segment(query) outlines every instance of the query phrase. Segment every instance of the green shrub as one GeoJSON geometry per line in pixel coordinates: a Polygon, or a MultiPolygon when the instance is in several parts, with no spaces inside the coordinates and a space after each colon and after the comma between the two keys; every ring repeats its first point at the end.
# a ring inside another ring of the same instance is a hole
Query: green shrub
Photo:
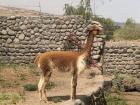
{"type": "MultiPolygon", "coordinates": [[[[36,91],[38,88],[37,84],[26,84],[23,86],[26,91],[36,91]]],[[[45,88],[46,89],[48,90],[54,88],[55,86],[56,85],[52,82],[48,82],[48,83],[45,88]]]]}
{"type": "Polygon", "coordinates": [[[23,86],[26,91],[36,91],[37,89],[37,85],[35,84],[27,84],[23,86]]]}
{"type": "Polygon", "coordinates": [[[15,93],[10,93],[12,94],[6,93],[0,93],[0,105],[9,105],[16,104],[20,101],[24,101],[25,99],[25,97],[15,93]]]}
{"type": "Polygon", "coordinates": [[[117,73],[116,72],[112,81],[113,84],[113,88],[117,91],[124,91],[124,87],[123,83],[124,77],[121,75],[117,73]]]}
{"type": "Polygon", "coordinates": [[[124,75],[117,73],[115,73],[114,76],[113,81],[112,79],[113,87],[114,89],[119,92],[120,91],[121,92],[125,91],[125,87],[124,89],[125,85],[130,85],[136,82],[135,81],[136,78],[131,75],[126,74],[128,75],[124,75]]]}
{"type": "Polygon", "coordinates": [[[53,97],[52,100],[55,104],[56,103],[61,102],[61,98],[59,97],[53,97]]]}
{"type": "Polygon", "coordinates": [[[119,94],[121,93],[114,95],[112,95],[111,92],[107,92],[106,91],[105,96],[107,103],[107,105],[127,105],[126,100],[125,102],[124,98],[123,94],[119,94]]]}
{"type": "Polygon", "coordinates": [[[55,86],[56,85],[52,82],[48,82],[47,86],[46,84],[46,89],[48,90],[54,88],[55,86]]]}
{"type": "Polygon", "coordinates": [[[125,78],[124,82],[126,82],[128,84],[132,84],[136,82],[136,78],[131,75],[127,75],[123,78],[125,78]]]}

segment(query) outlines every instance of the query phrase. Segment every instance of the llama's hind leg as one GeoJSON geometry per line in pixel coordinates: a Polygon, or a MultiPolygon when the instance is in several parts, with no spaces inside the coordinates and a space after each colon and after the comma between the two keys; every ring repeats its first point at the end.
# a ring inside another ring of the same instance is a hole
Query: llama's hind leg
{"type": "Polygon", "coordinates": [[[46,72],[45,74],[42,74],[40,80],[38,84],[38,89],[39,93],[40,101],[44,101],[47,102],[48,101],[46,92],[45,87],[49,80],[51,76],[51,73],[53,72],[48,71],[50,72],[46,72]],[[43,99],[43,95],[45,98],[46,99],[43,99]]]}
{"type": "Polygon", "coordinates": [[[44,81],[44,77],[42,73],[38,84],[38,89],[40,101],[44,100],[42,98],[42,90],[44,81]]]}
{"type": "Polygon", "coordinates": [[[45,75],[45,76],[44,80],[45,78],[43,85],[42,92],[45,97],[45,102],[49,101],[48,100],[45,88],[47,83],[48,83],[52,73],[50,70],[49,73],[48,71],[45,75]]]}

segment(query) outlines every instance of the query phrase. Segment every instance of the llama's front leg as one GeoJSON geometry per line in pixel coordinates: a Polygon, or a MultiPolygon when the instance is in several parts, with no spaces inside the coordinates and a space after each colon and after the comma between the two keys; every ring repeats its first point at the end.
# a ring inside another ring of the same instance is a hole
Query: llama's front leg
{"type": "Polygon", "coordinates": [[[77,80],[77,74],[75,74],[72,76],[71,83],[71,100],[77,99],[76,98],[76,92],[77,80]]]}

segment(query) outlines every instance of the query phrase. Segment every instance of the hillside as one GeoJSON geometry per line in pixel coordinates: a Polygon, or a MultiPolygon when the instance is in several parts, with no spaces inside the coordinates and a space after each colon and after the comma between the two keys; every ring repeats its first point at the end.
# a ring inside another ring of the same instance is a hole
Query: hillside
{"type": "MultiPolygon", "coordinates": [[[[26,9],[13,7],[3,6],[0,5],[0,16],[9,16],[13,15],[18,16],[37,16],[41,13],[40,12],[33,10],[28,10],[26,9]]],[[[48,15],[50,14],[43,13],[41,14],[48,15]]]]}

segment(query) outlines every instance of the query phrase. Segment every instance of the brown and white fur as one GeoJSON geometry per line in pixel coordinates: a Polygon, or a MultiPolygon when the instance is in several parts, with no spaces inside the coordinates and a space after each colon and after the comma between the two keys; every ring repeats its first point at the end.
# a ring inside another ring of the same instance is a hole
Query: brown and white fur
{"type": "Polygon", "coordinates": [[[38,89],[40,98],[41,101],[42,99],[43,94],[45,97],[45,101],[47,101],[47,96],[45,90],[45,86],[48,82],[50,78],[54,68],[56,68],[63,72],[64,71],[71,71],[72,75],[71,84],[71,100],[75,99],[76,98],[76,94],[77,78],[79,73],[85,69],[87,64],[86,63],[86,59],[87,61],[89,54],[90,56],[91,49],[93,42],[94,37],[102,31],[102,25],[98,22],[94,21],[92,24],[87,26],[87,31],[89,32],[88,36],[87,41],[84,48],[79,52],[69,51],[53,51],[42,53],[37,56],[35,60],[36,65],[40,68],[41,72],[42,72],[40,80],[38,85],[38,89]]]}

